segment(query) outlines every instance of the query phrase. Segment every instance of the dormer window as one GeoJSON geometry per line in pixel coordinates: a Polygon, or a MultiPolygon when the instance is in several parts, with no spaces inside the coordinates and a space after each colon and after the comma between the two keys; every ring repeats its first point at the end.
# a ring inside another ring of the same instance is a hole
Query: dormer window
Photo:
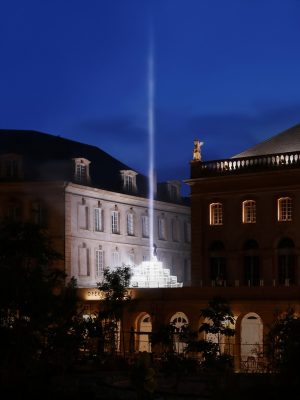
{"type": "Polygon", "coordinates": [[[120,171],[121,173],[123,186],[123,190],[127,193],[136,193],[137,191],[136,178],[137,174],[135,171],[131,170],[122,170],[120,171]]]}
{"type": "Polygon", "coordinates": [[[168,196],[171,201],[178,201],[180,198],[180,181],[169,181],[168,180],[167,185],[168,196]]]}
{"type": "Polygon", "coordinates": [[[90,161],[84,158],[74,158],[74,180],[76,183],[83,184],[87,184],[90,182],[90,178],[89,169],[90,161]]]}
{"type": "Polygon", "coordinates": [[[11,153],[12,154],[5,154],[1,156],[1,178],[12,180],[15,179],[20,179],[22,176],[22,158],[20,155],[11,153]]]}

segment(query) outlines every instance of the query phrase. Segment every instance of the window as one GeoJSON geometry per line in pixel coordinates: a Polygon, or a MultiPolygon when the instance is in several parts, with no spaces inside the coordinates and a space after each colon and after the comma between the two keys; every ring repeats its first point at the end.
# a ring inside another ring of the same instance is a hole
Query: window
{"type": "Polygon", "coordinates": [[[104,267],[104,251],[101,249],[97,249],[96,252],[95,256],[95,260],[96,266],[95,264],[96,272],[96,277],[103,277],[104,267]]]}
{"type": "Polygon", "coordinates": [[[166,240],[166,221],[164,217],[163,216],[158,218],[158,238],[161,240],[166,240]]]}
{"type": "Polygon", "coordinates": [[[258,254],[259,248],[257,242],[254,240],[248,240],[244,246],[244,271],[245,285],[250,286],[258,286],[260,283],[259,256],[258,254]]]}
{"type": "Polygon", "coordinates": [[[11,180],[12,179],[17,179],[21,178],[22,162],[22,158],[20,155],[16,154],[5,154],[0,157],[0,164],[1,168],[0,169],[1,177],[4,178],[11,180]]]}
{"type": "Polygon", "coordinates": [[[80,229],[84,229],[87,230],[88,228],[88,208],[86,205],[82,204],[81,203],[78,207],[78,225],[80,229]]]}
{"type": "Polygon", "coordinates": [[[173,218],[171,221],[172,238],[173,241],[176,242],[178,241],[178,220],[177,218],[173,218]]]}
{"type": "Polygon", "coordinates": [[[120,232],[119,212],[115,210],[116,211],[112,211],[111,218],[111,225],[112,233],[119,234],[120,232]]]}
{"type": "Polygon", "coordinates": [[[222,225],[223,223],[223,208],[222,203],[211,203],[210,206],[210,225],[222,225]]]}
{"type": "Polygon", "coordinates": [[[137,189],[136,182],[136,178],[137,174],[135,171],[131,170],[120,170],[121,174],[123,183],[123,190],[128,193],[136,193],[137,189]]]}
{"type": "Polygon", "coordinates": [[[98,207],[96,208],[94,208],[94,230],[98,232],[102,232],[103,230],[103,209],[98,207]]]}
{"type": "Polygon", "coordinates": [[[81,184],[85,184],[89,183],[90,180],[89,175],[89,167],[90,161],[86,159],[82,158],[74,158],[74,164],[75,168],[74,173],[74,178],[75,182],[81,184]]]}
{"type": "Polygon", "coordinates": [[[135,264],[135,254],[133,249],[131,249],[131,250],[128,254],[128,262],[130,266],[134,266],[135,264]]]}
{"type": "Polygon", "coordinates": [[[130,211],[127,215],[127,234],[130,236],[134,236],[134,214],[131,212],[130,211]]]}
{"type": "Polygon", "coordinates": [[[185,221],[184,224],[184,242],[186,243],[190,243],[191,241],[191,226],[190,222],[185,221]]]}
{"type": "Polygon", "coordinates": [[[292,199],[289,197],[278,198],[278,221],[292,221],[292,199]]]}
{"type": "Polygon", "coordinates": [[[7,218],[12,221],[20,221],[22,218],[22,207],[20,202],[13,200],[8,204],[7,213],[7,218]]]}
{"type": "Polygon", "coordinates": [[[31,216],[32,214],[32,222],[39,225],[44,226],[46,225],[46,214],[45,209],[40,202],[34,202],[32,205],[31,216]]]}
{"type": "Polygon", "coordinates": [[[147,215],[143,215],[142,218],[142,235],[144,238],[148,238],[149,236],[149,216],[147,215]]]}
{"type": "Polygon", "coordinates": [[[121,266],[120,265],[120,254],[118,248],[116,248],[112,253],[112,266],[115,267],[121,266]]]}
{"type": "Polygon", "coordinates": [[[217,241],[213,242],[210,248],[210,278],[214,285],[217,286],[224,286],[226,281],[227,276],[226,269],[226,264],[225,249],[223,243],[220,241],[217,241]]]}
{"type": "Polygon", "coordinates": [[[278,247],[278,280],[280,285],[284,285],[288,286],[295,283],[295,261],[294,242],[289,238],[284,238],[279,242],[278,247]]]}
{"type": "Polygon", "coordinates": [[[132,176],[128,175],[126,175],[125,178],[125,189],[126,191],[131,193],[132,191],[133,193],[134,185],[134,178],[132,176]]]}
{"type": "Polygon", "coordinates": [[[86,247],[85,243],[82,243],[84,244],[80,247],[79,248],[79,275],[84,276],[89,276],[89,251],[86,247]]]}
{"type": "Polygon", "coordinates": [[[247,200],[242,203],[242,209],[243,207],[242,214],[242,219],[243,223],[256,223],[256,202],[253,200],[247,200]]]}
{"type": "Polygon", "coordinates": [[[172,184],[170,187],[170,194],[171,200],[176,201],[179,199],[179,189],[177,185],[172,184]]]}

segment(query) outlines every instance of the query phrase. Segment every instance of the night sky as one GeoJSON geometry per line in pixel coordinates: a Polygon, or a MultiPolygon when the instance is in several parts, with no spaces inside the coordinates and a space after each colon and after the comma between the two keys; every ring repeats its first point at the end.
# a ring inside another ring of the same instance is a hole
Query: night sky
{"type": "Polygon", "coordinates": [[[158,180],[189,179],[189,162],[192,156],[193,140],[198,138],[205,142],[202,151],[204,160],[229,157],[300,122],[300,0],[29,0],[7,0],[0,3],[0,129],[32,129],[95,145],[145,175],[148,167],[147,107],[147,66],[151,29],[154,37],[156,164],[158,180]]]}

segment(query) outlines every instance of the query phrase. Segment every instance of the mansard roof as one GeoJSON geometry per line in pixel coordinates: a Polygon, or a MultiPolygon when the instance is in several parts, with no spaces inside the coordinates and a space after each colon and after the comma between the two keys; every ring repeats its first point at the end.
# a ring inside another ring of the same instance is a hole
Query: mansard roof
{"type": "Polygon", "coordinates": [[[280,153],[300,151],[300,123],[286,130],[281,132],[274,136],[246,150],[240,153],[233,156],[232,158],[248,157],[280,153]]]}
{"type": "MultiPolygon", "coordinates": [[[[9,154],[17,154],[21,156],[23,161],[23,179],[29,181],[51,181],[55,180],[74,181],[74,158],[83,158],[90,161],[90,178],[89,186],[122,193],[124,191],[121,171],[128,170],[135,171],[131,167],[121,162],[104,151],[97,147],[61,137],[37,131],[29,130],[8,130],[0,129],[0,155],[9,154]]],[[[138,191],[134,195],[144,197],[148,197],[148,177],[137,172],[136,181],[138,191]]],[[[170,199],[166,199],[158,193],[157,200],[187,204],[187,199],[181,198],[176,201],[170,199]]]]}
{"type": "MultiPolygon", "coordinates": [[[[132,170],[132,168],[121,162],[96,146],[90,145],[67,139],[62,137],[36,131],[26,130],[0,130],[0,154],[4,154],[13,153],[22,155],[24,163],[24,176],[25,180],[60,180],[73,181],[74,167],[72,159],[77,158],[85,158],[91,162],[90,167],[91,186],[113,191],[121,192],[122,184],[120,170],[132,170]]],[[[139,188],[139,195],[143,196],[147,195],[148,180],[146,176],[139,174],[137,176],[137,184],[139,188]]]]}

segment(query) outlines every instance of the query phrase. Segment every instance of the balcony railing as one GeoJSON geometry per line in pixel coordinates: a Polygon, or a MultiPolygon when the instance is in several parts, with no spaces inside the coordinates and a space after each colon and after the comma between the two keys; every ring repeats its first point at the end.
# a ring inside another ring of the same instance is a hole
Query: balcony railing
{"type": "Polygon", "coordinates": [[[253,172],[260,170],[269,170],[281,168],[299,168],[300,164],[300,152],[288,152],[284,153],[280,153],[250,157],[236,158],[209,161],[205,162],[199,161],[191,161],[191,178],[196,178],[200,176],[208,176],[215,175],[253,172]]]}

